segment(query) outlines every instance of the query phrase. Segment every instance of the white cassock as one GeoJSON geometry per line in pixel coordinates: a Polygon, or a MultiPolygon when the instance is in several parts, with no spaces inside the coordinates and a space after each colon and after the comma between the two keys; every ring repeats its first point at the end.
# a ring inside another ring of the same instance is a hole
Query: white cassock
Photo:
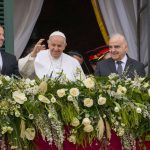
{"type": "Polygon", "coordinates": [[[57,59],[52,57],[50,53],[50,50],[43,50],[45,51],[40,51],[37,55],[35,59],[34,65],[35,67],[35,72],[37,76],[41,79],[45,76],[52,78],[56,78],[62,75],[66,76],[67,79],[72,81],[76,81],[78,79],[84,80],[85,76],[81,67],[78,61],[74,58],[64,53],[62,53],[60,57],[57,59]]]}

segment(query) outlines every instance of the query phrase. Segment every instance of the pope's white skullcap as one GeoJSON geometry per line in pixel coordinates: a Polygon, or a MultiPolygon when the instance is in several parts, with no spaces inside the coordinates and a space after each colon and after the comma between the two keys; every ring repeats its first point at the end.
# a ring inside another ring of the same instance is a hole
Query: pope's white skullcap
{"type": "Polygon", "coordinates": [[[61,36],[65,38],[66,40],[66,38],[64,34],[65,33],[63,33],[59,31],[53,31],[55,32],[51,33],[49,37],[56,36],[61,36]]]}

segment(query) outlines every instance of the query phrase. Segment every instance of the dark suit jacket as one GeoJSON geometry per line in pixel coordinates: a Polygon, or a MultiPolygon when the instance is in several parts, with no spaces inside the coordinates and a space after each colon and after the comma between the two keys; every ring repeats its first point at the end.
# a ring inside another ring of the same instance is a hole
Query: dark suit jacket
{"type": "MultiPolygon", "coordinates": [[[[108,58],[110,59],[103,60],[97,63],[97,65],[95,71],[95,75],[98,76],[108,76],[112,73],[117,73],[116,69],[115,62],[112,58],[108,58]]],[[[127,77],[132,78],[134,78],[135,74],[135,70],[136,72],[139,76],[144,77],[145,75],[144,64],[141,63],[135,60],[130,58],[129,56],[127,59],[127,62],[125,68],[126,73],[127,77]]]]}
{"type": "Polygon", "coordinates": [[[2,58],[3,65],[2,66],[1,74],[4,75],[9,75],[7,76],[15,75],[20,76],[18,69],[18,63],[16,57],[3,51],[0,51],[2,58]]]}

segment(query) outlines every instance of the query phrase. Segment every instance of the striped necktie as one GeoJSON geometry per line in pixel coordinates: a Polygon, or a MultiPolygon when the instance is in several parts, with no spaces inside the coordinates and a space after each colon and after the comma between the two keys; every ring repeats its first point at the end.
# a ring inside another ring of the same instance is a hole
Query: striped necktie
{"type": "Polygon", "coordinates": [[[122,61],[118,61],[116,62],[118,65],[117,72],[120,77],[121,77],[123,70],[122,65],[122,61]]]}

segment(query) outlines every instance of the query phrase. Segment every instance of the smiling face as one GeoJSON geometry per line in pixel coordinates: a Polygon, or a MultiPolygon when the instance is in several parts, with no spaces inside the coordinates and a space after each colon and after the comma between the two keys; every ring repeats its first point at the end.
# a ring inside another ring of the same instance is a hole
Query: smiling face
{"type": "Polygon", "coordinates": [[[113,59],[117,61],[122,60],[125,55],[126,54],[128,49],[127,44],[127,43],[124,38],[123,36],[118,34],[119,35],[115,35],[111,38],[110,38],[109,42],[109,46],[110,54],[112,58],[113,59]]]}
{"type": "Polygon", "coordinates": [[[66,46],[66,41],[64,37],[57,35],[53,35],[55,36],[51,36],[48,41],[48,47],[50,50],[51,56],[55,58],[59,58],[63,52],[66,46]]]}
{"type": "Polygon", "coordinates": [[[0,26],[0,47],[2,47],[4,42],[4,31],[3,27],[0,26]]]}

